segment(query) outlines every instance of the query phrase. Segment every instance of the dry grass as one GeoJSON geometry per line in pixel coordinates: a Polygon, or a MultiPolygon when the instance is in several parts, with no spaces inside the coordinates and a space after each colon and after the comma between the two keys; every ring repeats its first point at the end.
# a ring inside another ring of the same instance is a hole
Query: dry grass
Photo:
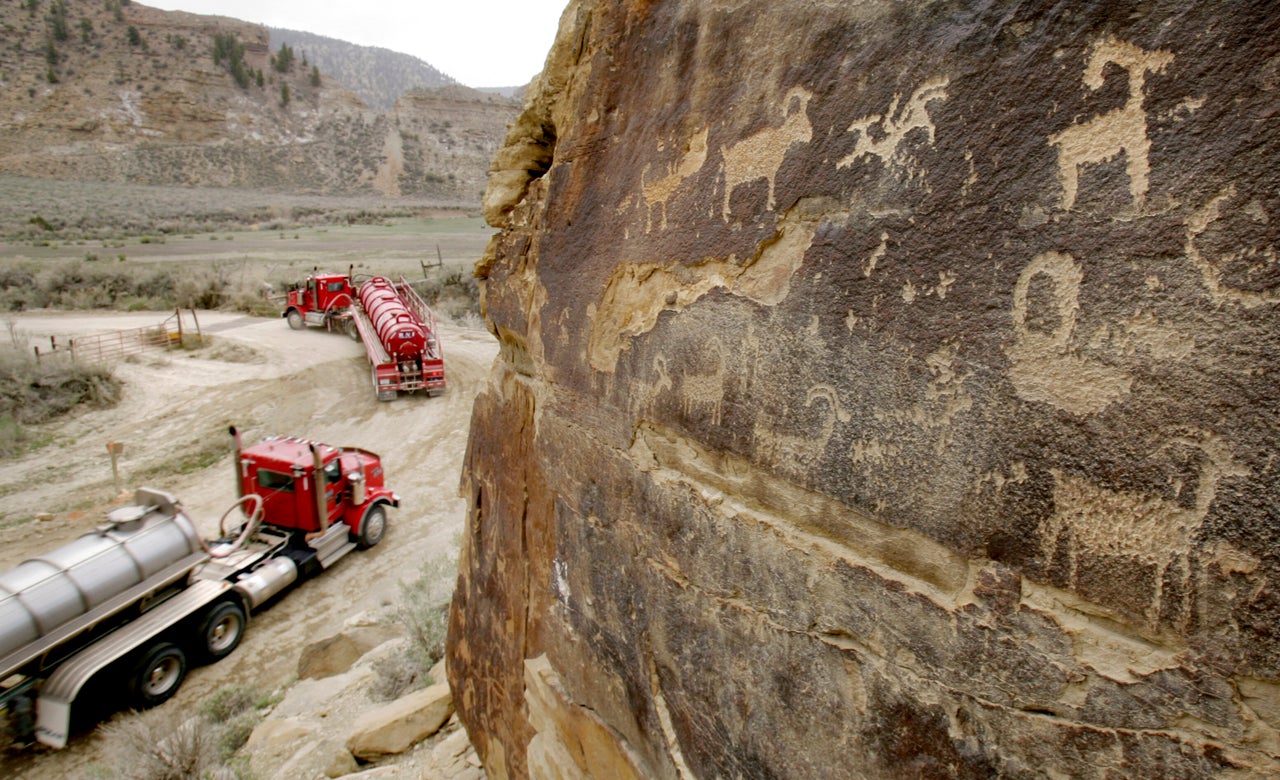
{"type": "MultiPolygon", "coordinates": [[[[109,368],[100,365],[73,363],[63,360],[36,362],[30,349],[14,344],[0,346],[0,457],[10,457],[23,451],[38,439],[30,427],[71,411],[83,404],[98,408],[112,407],[120,399],[121,385],[109,368]]],[[[10,340],[20,340],[20,336],[11,331],[10,340]]]]}
{"type": "Polygon", "coordinates": [[[192,778],[224,778],[228,780],[244,780],[249,777],[244,761],[237,760],[236,753],[247,741],[253,729],[261,719],[261,711],[275,703],[279,698],[251,686],[238,685],[221,688],[205,701],[198,714],[186,719],[174,719],[171,714],[155,710],[121,716],[103,728],[108,738],[105,762],[95,767],[95,776],[125,780],[188,780],[192,778]]]}

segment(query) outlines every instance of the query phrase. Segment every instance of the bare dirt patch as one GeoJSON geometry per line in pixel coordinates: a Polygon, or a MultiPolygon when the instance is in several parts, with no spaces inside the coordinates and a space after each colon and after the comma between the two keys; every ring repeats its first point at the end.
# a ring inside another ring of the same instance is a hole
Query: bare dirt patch
{"type": "MultiPolygon", "coordinates": [[[[113,481],[107,442],[121,442],[120,489],[146,484],[175,493],[205,534],[215,535],[218,518],[235,498],[227,425],[236,424],[248,443],[266,435],[287,434],[374,450],[383,457],[388,482],[403,498],[385,540],[372,550],[353,554],[253,619],[241,647],[219,664],[194,668],[179,693],[162,707],[176,715],[194,709],[225,684],[249,684],[270,690],[294,681],[300,648],[365,615],[383,619],[398,596],[400,583],[416,578],[424,561],[453,551],[463,526],[465,503],[456,495],[474,396],[483,384],[498,348],[483,327],[440,326],[450,389],[439,398],[403,397],[387,404],[374,399],[362,346],[345,337],[318,330],[291,331],[282,320],[200,311],[201,328],[216,340],[212,347],[192,352],[155,353],[118,365],[117,374],[126,382],[120,404],[113,409],[82,413],[38,428],[48,443],[26,455],[3,463],[0,479],[0,571],[91,530],[121,495],[113,481]]],[[[60,752],[39,748],[0,758],[0,776],[33,780],[87,776],[102,754],[105,738],[99,728],[60,752]]],[[[129,328],[160,322],[166,314],[36,314],[13,316],[16,326],[33,337],[129,328]]]]}

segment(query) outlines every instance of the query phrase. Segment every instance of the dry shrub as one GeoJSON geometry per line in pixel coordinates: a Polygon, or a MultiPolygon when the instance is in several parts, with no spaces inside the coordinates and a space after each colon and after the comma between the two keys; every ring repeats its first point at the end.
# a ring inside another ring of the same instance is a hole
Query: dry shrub
{"type": "Polygon", "coordinates": [[[0,346],[0,456],[11,456],[20,451],[31,438],[26,426],[43,423],[83,405],[95,408],[109,408],[120,400],[121,384],[108,367],[98,364],[73,363],[61,356],[38,363],[30,353],[15,346],[0,346]]]}
{"type": "Polygon", "coordinates": [[[378,659],[373,666],[377,676],[372,693],[377,698],[385,700],[397,698],[407,692],[425,686],[431,668],[444,656],[449,607],[457,574],[456,557],[440,555],[426,561],[418,578],[407,584],[402,584],[400,598],[395,608],[395,616],[404,626],[409,640],[402,651],[378,659]]]}
{"type": "Polygon", "coordinates": [[[171,714],[160,710],[151,710],[124,717],[103,727],[107,740],[108,761],[110,776],[135,780],[186,780],[205,777],[222,770],[225,757],[219,744],[217,729],[210,728],[208,722],[198,717],[176,721],[171,714]]]}
{"type": "Polygon", "coordinates": [[[245,780],[248,776],[245,762],[236,759],[235,754],[246,742],[261,719],[260,710],[275,703],[275,696],[250,685],[231,685],[218,689],[201,707],[198,715],[182,721],[159,709],[121,716],[103,728],[108,744],[105,766],[100,767],[103,777],[133,780],[188,780],[192,778],[216,778],[220,780],[245,780]]]}

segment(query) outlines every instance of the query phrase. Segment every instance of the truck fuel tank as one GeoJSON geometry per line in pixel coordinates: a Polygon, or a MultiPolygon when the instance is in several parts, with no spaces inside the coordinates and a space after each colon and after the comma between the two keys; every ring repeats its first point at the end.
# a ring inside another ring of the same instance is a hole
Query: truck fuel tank
{"type": "Polygon", "coordinates": [[[282,555],[268,560],[246,577],[237,581],[235,588],[244,594],[250,603],[251,608],[257,608],[286,587],[298,579],[298,569],[293,560],[286,556],[282,555]]]}

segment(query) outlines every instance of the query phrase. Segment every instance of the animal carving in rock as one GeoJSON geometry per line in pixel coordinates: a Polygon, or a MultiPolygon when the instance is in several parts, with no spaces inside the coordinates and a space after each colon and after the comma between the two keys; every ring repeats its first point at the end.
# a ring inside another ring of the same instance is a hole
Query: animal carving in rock
{"type": "Polygon", "coordinates": [[[773,426],[756,423],[754,430],[758,455],[775,464],[781,470],[794,476],[801,477],[821,455],[834,434],[837,423],[848,423],[851,419],[851,414],[841,406],[837,389],[829,384],[819,384],[810,388],[806,394],[805,407],[810,408],[820,401],[825,402],[826,410],[821,416],[821,422],[814,435],[809,435],[785,432],[773,426]]]}
{"type": "Polygon", "coordinates": [[[888,164],[895,158],[901,145],[912,130],[925,129],[930,145],[935,141],[934,125],[928,111],[929,104],[934,101],[946,99],[949,80],[944,77],[926,82],[916,89],[904,105],[900,105],[900,95],[895,95],[885,114],[874,114],[855,121],[848,127],[848,132],[859,134],[854,150],[838,163],[839,168],[848,167],[863,156],[873,156],[888,164]]]}
{"type": "Polygon", "coordinates": [[[797,87],[790,90],[784,100],[784,122],[779,126],[764,129],[722,150],[724,165],[724,195],[721,215],[727,220],[730,214],[730,198],[733,191],[740,185],[763,178],[768,181],[768,209],[773,210],[775,203],[775,177],[788,151],[794,143],[811,141],[813,129],[807,115],[807,107],[812,95],[805,89],[797,87]]]}
{"type": "MultiPolygon", "coordinates": [[[[642,198],[646,211],[645,215],[647,228],[653,229],[652,209],[659,208],[658,228],[665,228],[667,221],[667,202],[678,186],[702,167],[707,157],[707,144],[708,130],[704,129],[693,136],[687,143],[681,157],[674,170],[645,184],[642,189],[642,198]]],[[[644,172],[648,174],[649,168],[644,172]]]]}
{"type": "Polygon", "coordinates": [[[1112,490],[1058,469],[1052,469],[1054,512],[1041,529],[1041,550],[1046,566],[1053,562],[1064,537],[1066,541],[1067,578],[1073,587],[1077,586],[1080,560],[1107,557],[1128,559],[1137,567],[1152,567],[1154,583],[1146,617],[1153,625],[1161,616],[1165,575],[1175,564],[1182,576],[1181,622],[1190,620],[1191,557],[1199,529],[1209,513],[1221,481],[1226,477],[1247,476],[1249,472],[1234,462],[1228,442],[1204,431],[1170,438],[1157,452],[1157,456],[1174,457],[1178,451],[1200,452],[1195,485],[1184,485],[1173,475],[1174,499],[1136,492],[1112,490]],[[1194,497],[1180,495],[1187,487],[1194,489],[1194,497]]]}
{"type": "Polygon", "coordinates": [[[1084,164],[1106,162],[1124,152],[1126,160],[1126,172],[1130,181],[1130,192],[1135,206],[1142,208],[1148,188],[1150,142],[1146,128],[1146,113],[1143,107],[1145,79],[1148,73],[1160,73],[1173,59],[1173,55],[1165,51],[1146,51],[1134,45],[1109,38],[1095,45],[1082,80],[1092,92],[1103,87],[1105,66],[1113,63],[1128,71],[1128,98],[1123,106],[1067,128],[1049,137],[1050,144],[1058,147],[1058,164],[1062,186],[1061,209],[1071,210],[1077,199],[1080,167],[1084,164]]]}

